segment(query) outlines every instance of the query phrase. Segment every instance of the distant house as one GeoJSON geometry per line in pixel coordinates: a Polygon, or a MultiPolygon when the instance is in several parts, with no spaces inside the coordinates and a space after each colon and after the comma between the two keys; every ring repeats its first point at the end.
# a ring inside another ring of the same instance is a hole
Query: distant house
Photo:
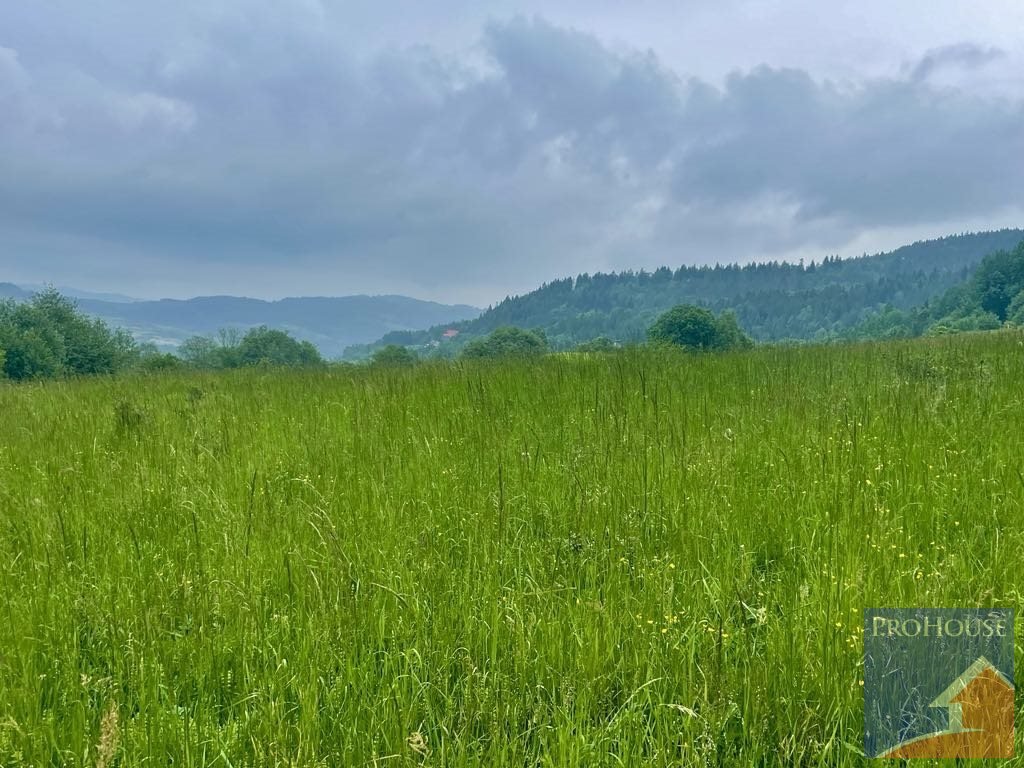
{"type": "Polygon", "coordinates": [[[449,340],[459,335],[460,331],[453,328],[449,328],[444,331],[442,335],[443,338],[449,340]]]}
{"type": "Polygon", "coordinates": [[[1014,685],[984,657],[979,657],[944,691],[928,706],[948,708],[948,726],[946,730],[909,740],[880,755],[886,758],[1004,758],[1013,756],[1014,742],[1014,685]]]}

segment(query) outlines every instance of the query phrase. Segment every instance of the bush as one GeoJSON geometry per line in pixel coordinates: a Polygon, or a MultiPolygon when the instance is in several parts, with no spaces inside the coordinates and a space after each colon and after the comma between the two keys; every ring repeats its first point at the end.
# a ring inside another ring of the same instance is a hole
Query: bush
{"type": "Polygon", "coordinates": [[[50,378],[63,375],[65,371],[63,363],[65,352],[62,341],[50,328],[35,328],[30,327],[15,330],[4,339],[6,350],[4,365],[4,371],[7,377],[16,381],[42,378],[50,378]]]}
{"type": "Polygon", "coordinates": [[[6,302],[0,304],[0,345],[6,352],[2,367],[6,376],[16,380],[72,375],[108,374],[121,371],[137,359],[137,350],[131,337],[124,331],[110,329],[103,321],[80,314],[73,302],[53,290],[47,290],[22,303],[6,302]]]}
{"type": "Polygon", "coordinates": [[[513,327],[503,327],[495,330],[487,337],[475,339],[466,344],[462,351],[462,357],[469,359],[478,359],[516,357],[530,357],[543,355],[548,348],[546,339],[543,334],[535,331],[528,331],[513,327]]]}
{"type": "Polygon", "coordinates": [[[678,305],[662,314],[648,330],[648,338],[652,343],[673,345],[696,351],[722,350],[752,347],[753,343],[741,330],[733,312],[723,312],[717,319],[712,312],[704,308],[691,305],[678,305]]]}
{"type": "Polygon", "coordinates": [[[1024,326],[1024,290],[1020,290],[1009,305],[1007,313],[1007,321],[1017,326],[1024,326]]]}
{"type": "Polygon", "coordinates": [[[614,351],[617,347],[615,343],[607,337],[602,336],[576,345],[575,351],[587,353],[602,353],[614,351]]]}
{"type": "Polygon", "coordinates": [[[217,339],[205,336],[194,336],[187,339],[179,346],[178,353],[181,358],[194,367],[213,370],[259,365],[282,366],[321,366],[324,362],[317,348],[309,342],[297,340],[285,331],[260,326],[250,329],[241,339],[233,328],[220,331],[217,339]]]}
{"type": "Polygon", "coordinates": [[[137,366],[138,370],[148,373],[156,373],[180,369],[184,364],[180,358],[172,354],[155,351],[154,352],[140,355],[137,366]]]}
{"type": "Polygon", "coordinates": [[[371,357],[371,363],[375,365],[392,366],[406,366],[414,364],[418,359],[416,355],[405,346],[394,344],[389,344],[375,351],[371,357]]]}
{"type": "Polygon", "coordinates": [[[178,346],[177,353],[185,362],[197,368],[204,369],[217,369],[231,366],[226,365],[226,357],[222,350],[212,338],[204,336],[191,336],[178,346]]]}
{"type": "Polygon", "coordinates": [[[319,352],[313,344],[307,341],[296,340],[285,331],[261,326],[247,331],[238,346],[238,357],[240,365],[307,366],[318,366],[323,364],[323,360],[319,352]]]}

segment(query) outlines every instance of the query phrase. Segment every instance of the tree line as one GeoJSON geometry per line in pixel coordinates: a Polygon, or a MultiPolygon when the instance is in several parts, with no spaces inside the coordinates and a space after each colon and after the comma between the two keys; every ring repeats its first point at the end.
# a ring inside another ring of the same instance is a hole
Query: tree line
{"type": "Polygon", "coordinates": [[[375,347],[392,344],[422,348],[438,343],[433,354],[454,357],[470,339],[482,337],[500,327],[541,328],[553,349],[568,349],[601,336],[622,344],[643,342],[648,327],[665,311],[680,304],[701,305],[714,312],[733,311],[740,325],[757,341],[823,341],[840,339],[884,307],[907,311],[937,297],[967,279],[986,254],[1015,247],[1024,237],[1024,230],[1001,231],[959,235],[911,244],[890,253],[846,259],[829,256],[818,262],[770,262],[744,265],[686,266],[648,271],[588,274],[552,281],[527,294],[506,298],[474,320],[436,326],[424,331],[395,331],[384,336],[377,345],[352,346],[345,356],[355,359],[371,354],[375,347]],[[461,332],[452,340],[443,334],[452,328],[461,332]]]}
{"type": "MultiPolygon", "coordinates": [[[[716,315],[708,309],[692,305],[679,305],[660,315],[646,331],[646,341],[653,346],[678,348],[691,352],[712,352],[752,348],[754,342],[740,327],[734,314],[727,311],[716,315]]],[[[512,326],[503,326],[482,337],[475,338],[462,347],[458,357],[463,360],[480,360],[537,357],[554,351],[542,329],[527,330],[512,326]]],[[[402,345],[390,344],[376,350],[371,358],[371,363],[389,365],[409,365],[420,359],[414,352],[402,345]]],[[[615,351],[621,345],[605,337],[599,337],[577,345],[572,351],[584,353],[599,353],[615,351]]]]}
{"type": "Polygon", "coordinates": [[[1024,240],[1011,250],[999,250],[985,257],[968,279],[952,287],[939,297],[907,310],[887,305],[868,317],[845,336],[852,339],[890,338],[945,334],[966,331],[994,330],[1006,326],[1024,327],[1024,240]]]}
{"type": "Polygon", "coordinates": [[[217,338],[197,336],[186,340],[175,355],[161,352],[152,344],[137,344],[126,330],[109,327],[104,321],[81,313],[74,302],[50,288],[35,295],[29,301],[17,302],[9,300],[0,302],[0,377],[18,381],[118,373],[128,371],[161,371],[185,367],[213,370],[262,365],[319,366],[325,363],[315,346],[308,342],[296,340],[284,331],[261,326],[242,333],[232,330],[222,331],[217,338]]]}
{"type": "MultiPolygon", "coordinates": [[[[128,332],[81,313],[74,302],[50,288],[23,302],[0,301],[0,378],[23,380],[183,368],[218,370],[257,366],[319,367],[327,364],[313,343],[296,339],[284,330],[260,326],[243,331],[224,329],[216,337],[194,336],[181,343],[176,355],[159,351],[153,344],[137,344],[128,332]]],[[[424,357],[457,357],[468,360],[534,356],[568,348],[583,352],[605,352],[625,344],[647,343],[681,347],[695,352],[749,348],[757,336],[745,319],[753,316],[756,329],[759,315],[778,293],[763,291],[737,312],[728,306],[681,303],[658,313],[630,308],[627,300],[605,315],[589,310],[571,320],[580,328],[595,325],[572,344],[548,326],[523,327],[510,322],[484,332],[459,334],[457,344],[430,339],[430,332],[394,334],[391,342],[374,350],[369,361],[376,365],[409,365],[424,357]],[[599,332],[617,322],[620,332],[599,332]]],[[[869,307],[870,286],[825,285],[809,294],[787,292],[785,301],[803,302],[802,316],[844,311],[841,297],[864,291],[856,319],[840,333],[823,334],[822,339],[847,340],[900,337],[995,329],[1009,325],[1024,326],[1024,240],[1013,248],[996,250],[940,295],[905,309],[889,302],[869,307]]],[[[534,292],[532,300],[554,293],[573,294],[579,289],[561,281],[534,292]]],[[[762,265],[769,276],[776,270],[787,273],[789,266],[762,265]]],[[[827,258],[817,269],[839,269],[838,262],[827,258]]],[[[669,269],[643,279],[674,279],[669,269]]],[[[905,285],[904,295],[915,295],[912,277],[905,285]]],[[[732,271],[758,273],[760,267],[744,267],[732,271]]],[[[719,271],[690,268],[701,274],[719,271]]],[[[616,280],[598,280],[614,286],[616,280]]]]}

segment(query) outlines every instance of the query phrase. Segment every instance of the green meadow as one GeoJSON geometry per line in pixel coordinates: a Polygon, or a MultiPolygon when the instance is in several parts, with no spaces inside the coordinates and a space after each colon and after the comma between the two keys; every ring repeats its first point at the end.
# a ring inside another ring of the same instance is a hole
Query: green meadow
{"type": "Polygon", "coordinates": [[[862,609],[877,606],[1021,606],[1024,576],[1024,333],[1007,331],[900,342],[821,347],[769,347],[711,356],[648,350],[548,356],[535,360],[298,371],[259,370],[127,376],[0,386],[0,766],[523,766],[862,765],[862,609]]]}

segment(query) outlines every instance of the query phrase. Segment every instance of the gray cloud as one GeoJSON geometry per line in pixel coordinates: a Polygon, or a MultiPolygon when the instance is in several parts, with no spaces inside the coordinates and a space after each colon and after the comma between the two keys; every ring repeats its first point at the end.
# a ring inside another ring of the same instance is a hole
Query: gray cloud
{"type": "Polygon", "coordinates": [[[758,67],[713,82],[673,69],[654,51],[609,45],[591,35],[532,16],[487,22],[472,50],[385,46],[370,54],[353,52],[343,17],[316,2],[297,3],[285,14],[272,3],[190,5],[187,12],[162,9],[159,22],[123,45],[106,46],[122,31],[79,11],[49,28],[25,9],[13,11],[19,34],[0,33],[0,164],[0,266],[12,278],[70,283],[101,272],[107,288],[147,294],[228,291],[260,294],[389,291],[482,302],[576,271],[828,252],[865,241],[865,234],[955,230],[965,222],[1000,223],[1024,209],[1024,181],[1009,169],[1024,155],[1024,94],[1000,95],[932,80],[947,69],[976,70],[1000,59],[998,51],[967,44],[933,50],[901,73],[852,81],[821,79],[802,69],[758,67]],[[66,46],[62,24],[84,27],[66,46]]]}
{"type": "Polygon", "coordinates": [[[879,80],[848,88],[814,81],[804,72],[763,69],[730,78],[727,87],[704,106],[714,126],[707,139],[683,158],[677,171],[675,192],[682,199],[708,200],[721,205],[765,195],[778,196],[796,206],[795,214],[800,222],[830,217],[852,228],[943,220],[993,210],[1024,201],[1024,178],[1004,170],[1024,153],[1024,102],[1007,103],[979,99],[962,91],[936,90],[917,80],[879,80]]]}
{"type": "Polygon", "coordinates": [[[911,73],[911,80],[922,80],[944,69],[955,68],[976,69],[1006,57],[1006,51],[996,47],[984,47],[969,43],[962,43],[954,45],[946,46],[928,51],[914,66],[911,73]]]}

